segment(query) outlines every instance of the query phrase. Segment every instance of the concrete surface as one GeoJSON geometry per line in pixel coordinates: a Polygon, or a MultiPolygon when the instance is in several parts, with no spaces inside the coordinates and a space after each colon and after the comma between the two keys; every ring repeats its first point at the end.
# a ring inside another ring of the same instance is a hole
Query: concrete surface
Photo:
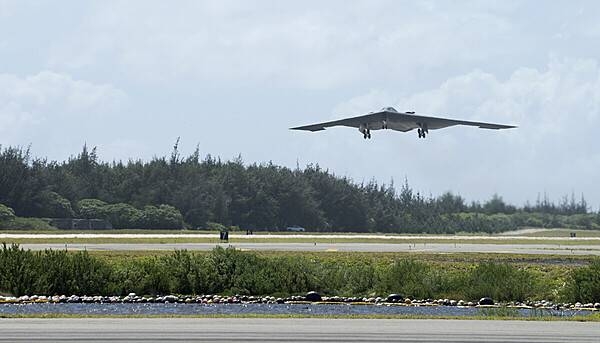
{"type": "Polygon", "coordinates": [[[600,323],[566,322],[488,321],[462,320],[393,320],[333,319],[195,319],[191,318],[181,319],[158,318],[140,319],[96,319],[0,319],[0,342],[56,342],[60,341],[83,342],[186,342],[194,341],[213,342],[411,342],[567,342],[598,342],[600,335],[600,323]]]}

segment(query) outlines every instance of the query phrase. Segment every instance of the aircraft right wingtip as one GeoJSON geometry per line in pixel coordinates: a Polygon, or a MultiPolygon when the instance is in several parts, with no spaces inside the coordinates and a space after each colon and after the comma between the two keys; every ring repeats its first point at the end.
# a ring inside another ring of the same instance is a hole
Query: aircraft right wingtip
{"type": "Polygon", "coordinates": [[[294,127],[289,129],[292,130],[297,130],[310,131],[312,132],[325,130],[325,128],[321,126],[303,126],[299,127],[294,127]]]}

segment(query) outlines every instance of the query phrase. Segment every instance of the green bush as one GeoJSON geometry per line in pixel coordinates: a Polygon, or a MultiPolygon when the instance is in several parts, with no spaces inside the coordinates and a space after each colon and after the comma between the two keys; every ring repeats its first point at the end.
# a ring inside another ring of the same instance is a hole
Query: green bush
{"type": "Polygon", "coordinates": [[[130,229],[143,228],[143,212],[130,205],[122,203],[118,203],[105,206],[106,214],[106,219],[112,224],[114,228],[119,229],[130,229]]]}
{"type": "Polygon", "coordinates": [[[378,270],[374,264],[362,261],[356,261],[358,262],[345,264],[343,267],[343,274],[342,279],[344,280],[345,286],[341,287],[342,291],[341,294],[348,295],[366,295],[372,291],[378,283],[380,277],[378,274],[378,270]]]}
{"type": "Polygon", "coordinates": [[[115,228],[122,229],[182,229],[184,225],[181,213],[174,207],[169,205],[147,206],[140,210],[128,204],[123,203],[109,204],[97,199],[83,199],[77,203],[78,214],[80,218],[97,219],[107,219],[115,228]]]}
{"type": "Polygon", "coordinates": [[[13,209],[9,207],[2,204],[0,204],[0,222],[8,221],[13,219],[15,218],[15,214],[13,209]]]}
{"type": "Polygon", "coordinates": [[[404,296],[420,298],[428,298],[433,297],[440,292],[438,287],[441,283],[436,274],[432,272],[431,266],[422,262],[410,259],[403,259],[401,260],[395,260],[389,267],[382,269],[381,282],[378,289],[382,292],[391,293],[398,293],[404,296]]]}
{"type": "Polygon", "coordinates": [[[14,219],[2,222],[0,222],[0,228],[4,229],[15,230],[56,230],[56,228],[50,225],[47,220],[38,218],[29,218],[15,217],[14,219]]]}
{"type": "Polygon", "coordinates": [[[473,300],[485,297],[491,297],[497,301],[512,301],[510,300],[522,301],[528,299],[536,290],[536,277],[530,272],[510,264],[486,262],[479,264],[465,275],[461,286],[467,298],[473,300]]]}
{"type": "Polygon", "coordinates": [[[42,191],[36,199],[36,203],[38,208],[38,214],[40,217],[51,218],[70,218],[74,217],[74,212],[71,203],[65,198],[59,194],[55,192],[51,191],[42,191]]]}
{"type": "Polygon", "coordinates": [[[161,205],[157,207],[153,206],[147,206],[143,208],[142,226],[143,228],[152,229],[183,229],[183,217],[179,211],[175,207],[167,205],[161,205]]]}
{"type": "Polygon", "coordinates": [[[205,258],[199,256],[184,250],[178,250],[165,257],[165,267],[169,271],[169,275],[171,279],[170,288],[180,293],[191,294],[198,294],[210,288],[210,281],[213,273],[205,258]]]}
{"type": "Polygon", "coordinates": [[[35,252],[28,250],[24,250],[17,245],[8,246],[4,243],[0,254],[0,292],[7,292],[14,295],[33,294],[82,294],[94,295],[107,293],[107,287],[111,272],[110,267],[104,262],[89,255],[86,251],[71,253],[64,250],[48,250],[35,252]]]}
{"type": "Polygon", "coordinates": [[[445,265],[408,259],[364,259],[364,257],[318,258],[314,256],[272,256],[217,247],[210,252],[175,251],[164,255],[136,258],[102,259],[91,256],[86,252],[50,251],[32,251],[20,249],[17,245],[3,245],[0,254],[0,293],[21,294],[126,294],[130,292],[149,295],[164,294],[226,294],[279,295],[300,294],[313,290],[329,295],[367,296],[373,294],[384,295],[395,293],[417,298],[446,298],[475,300],[488,295],[497,301],[523,300],[550,295],[550,301],[559,293],[568,301],[595,302],[600,301],[600,260],[565,275],[566,287],[561,291],[562,282],[552,282],[547,274],[530,271],[511,264],[481,263],[471,268],[449,268],[445,265]]]}
{"type": "Polygon", "coordinates": [[[108,214],[106,209],[107,203],[103,201],[96,199],[83,199],[77,202],[77,209],[79,218],[92,219],[102,219],[106,218],[108,214]]]}
{"type": "Polygon", "coordinates": [[[206,229],[212,231],[227,231],[228,229],[228,227],[219,223],[212,222],[208,222],[206,225],[206,229]]]}
{"type": "Polygon", "coordinates": [[[594,229],[598,227],[597,223],[595,223],[596,215],[592,214],[575,214],[565,218],[564,223],[566,227],[577,229],[594,229]]]}
{"type": "Polygon", "coordinates": [[[36,289],[36,284],[40,281],[41,260],[35,257],[33,253],[22,249],[15,245],[8,247],[4,244],[1,252],[0,250],[0,291],[7,292],[14,295],[33,294],[36,289]]]}
{"type": "Polygon", "coordinates": [[[564,291],[564,296],[566,301],[587,303],[592,302],[600,302],[600,259],[597,259],[588,266],[579,268],[573,271],[572,272],[564,291]]]}

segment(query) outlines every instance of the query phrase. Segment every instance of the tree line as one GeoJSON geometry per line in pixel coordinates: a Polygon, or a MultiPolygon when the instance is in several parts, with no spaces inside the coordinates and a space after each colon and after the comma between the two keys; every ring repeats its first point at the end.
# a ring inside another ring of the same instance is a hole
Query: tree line
{"type": "Polygon", "coordinates": [[[312,231],[447,233],[460,232],[500,232],[525,226],[542,227],[600,228],[600,214],[590,212],[585,198],[565,197],[556,205],[545,195],[535,203],[519,207],[508,204],[498,195],[483,203],[475,202],[469,203],[459,195],[447,193],[437,197],[424,195],[414,191],[406,181],[397,189],[394,184],[380,184],[375,181],[358,183],[315,165],[292,169],[268,163],[260,164],[245,164],[240,157],[226,162],[209,155],[201,157],[198,147],[191,156],[181,157],[176,144],[170,157],[154,157],[149,161],[137,160],[105,162],[99,160],[96,149],[84,146],[80,153],[62,162],[32,157],[30,150],[19,147],[0,147],[0,205],[0,223],[18,228],[34,224],[22,218],[96,218],[109,220],[115,228],[207,228],[213,223],[253,230],[278,229],[298,225],[312,231]]]}

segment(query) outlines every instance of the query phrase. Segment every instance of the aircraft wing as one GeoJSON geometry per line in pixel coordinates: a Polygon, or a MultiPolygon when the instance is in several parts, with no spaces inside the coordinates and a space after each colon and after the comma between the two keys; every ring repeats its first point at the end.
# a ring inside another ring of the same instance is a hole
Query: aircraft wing
{"type": "Polygon", "coordinates": [[[398,131],[406,132],[415,129],[420,128],[428,130],[433,130],[458,125],[474,126],[485,129],[504,129],[515,128],[516,126],[479,122],[443,118],[426,116],[414,115],[414,112],[399,113],[392,109],[365,115],[343,119],[291,128],[294,130],[319,131],[324,130],[329,127],[340,126],[359,128],[363,127],[372,130],[377,130],[387,128],[398,131]]]}
{"type": "Polygon", "coordinates": [[[430,130],[439,129],[457,125],[475,126],[484,129],[493,129],[497,130],[504,129],[516,128],[516,126],[482,122],[468,121],[434,117],[414,115],[410,114],[400,114],[399,118],[390,120],[393,122],[397,121],[409,124],[414,122],[415,126],[412,128],[425,127],[430,130]]]}
{"type": "Polygon", "coordinates": [[[386,118],[384,112],[375,113],[349,118],[326,122],[291,128],[293,130],[303,130],[315,132],[324,130],[329,127],[340,126],[353,127],[358,128],[362,125],[374,123],[380,123],[386,118]]]}

